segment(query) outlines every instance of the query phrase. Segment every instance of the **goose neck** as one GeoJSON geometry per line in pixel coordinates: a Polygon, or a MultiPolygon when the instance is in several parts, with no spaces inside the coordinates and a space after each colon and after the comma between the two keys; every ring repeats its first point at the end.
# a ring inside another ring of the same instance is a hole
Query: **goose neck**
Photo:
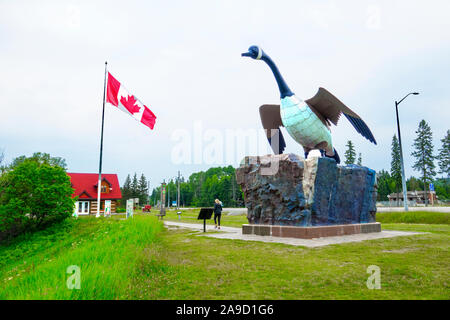
{"type": "Polygon", "coordinates": [[[279,88],[281,99],[294,95],[295,94],[291,91],[286,83],[277,67],[273,61],[270,57],[264,54],[261,60],[265,61],[272,71],[275,78],[278,86],[279,88]]]}

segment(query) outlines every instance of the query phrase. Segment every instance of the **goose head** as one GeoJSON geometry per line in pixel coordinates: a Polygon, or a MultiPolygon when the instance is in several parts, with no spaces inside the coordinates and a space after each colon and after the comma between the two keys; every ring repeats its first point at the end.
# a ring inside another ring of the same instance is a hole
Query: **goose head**
{"type": "Polygon", "coordinates": [[[257,60],[260,60],[263,55],[264,55],[264,51],[258,46],[252,45],[254,46],[249,47],[248,52],[240,54],[242,56],[250,57],[257,60]]]}

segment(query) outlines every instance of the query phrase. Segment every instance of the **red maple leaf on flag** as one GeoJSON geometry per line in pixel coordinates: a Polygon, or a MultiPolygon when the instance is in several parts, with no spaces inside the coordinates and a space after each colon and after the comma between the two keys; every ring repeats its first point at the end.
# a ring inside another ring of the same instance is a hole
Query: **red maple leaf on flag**
{"type": "Polygon", "coordinates": [[[136,104],[137,101],[134,96],[127,95],[129,96],[126,98],[122,96],[120,100],[120,101],[125,108],[132,114],[137,113],[140,111],[140,107],[136,104]]]}

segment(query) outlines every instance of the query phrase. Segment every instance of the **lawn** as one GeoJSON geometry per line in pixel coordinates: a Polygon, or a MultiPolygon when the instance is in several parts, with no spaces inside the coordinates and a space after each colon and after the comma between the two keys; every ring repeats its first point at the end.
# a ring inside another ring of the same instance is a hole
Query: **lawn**
{"type": "MultiPolygon", "coordinates": [[[[210,238],[186,229],[170,230],[162,228],[162,223],[154,217],[155,211],[150,214],[138,214],[132,219],[122,221],[122,216],[97,219],[90,217],[67,221],[48,230],[21,237],[11,244],[0,248],[0,299],[7,299],[360,299],[449,299],[450,224],[383,223],[384,229],[428,232],[426,234],[333,245],[316,248],[298,247],[280,244],[210,238]],[[66,286],[66,267],[73,264],[81,266],[81,290],[69,290],[66,286]],[[369,265],[378,265],[381,271],[381,290],[369,290],[365,285],[369,275],[366,271],[369,265]]],[[[224,225],[239,226],[246,221],[245,216],[223,216],[224,225]]],[[[182,222],[196,222],[197,209],[182,213],[182,222]]],[[[165,219],[179,221],[175,212],[169,212],[165,219]]]]}
{"type": "Polygon", "coordinates": [[[153,244],[163,227],[156,219],[136,216],[135,219],[123,220],[118,217],[97,219],[93,217],[85,217],[77,219],[69,219],[62,223],[43,231],[21,236],[11,244],[0,246],[0,299],[121,299],[130,297],[129,290],[133,277],[137,276],[137,266],[144,260],[149,263],[146,252],[153,244]],[[81,290],[68,290],[66,283],[68,277],[67,268],[72,265],[79,266],[81,273],[81,290]]]}

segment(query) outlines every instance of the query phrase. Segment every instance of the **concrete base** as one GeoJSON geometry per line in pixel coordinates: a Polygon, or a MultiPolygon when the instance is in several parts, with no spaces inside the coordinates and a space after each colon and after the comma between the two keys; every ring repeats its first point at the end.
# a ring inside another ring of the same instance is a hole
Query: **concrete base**
{"type": "Polygon", "coordinates": [[[341,236],[354,234],[367,233],[381,232],[381,225],[378,221],[374,223],[354,224],[319,226],[303,227],[291,226],[269,225],[264,225],[246,224],[242,226],[242,235],[254,235],[278,237],[309,239],[326,237],[341,236]]]}

